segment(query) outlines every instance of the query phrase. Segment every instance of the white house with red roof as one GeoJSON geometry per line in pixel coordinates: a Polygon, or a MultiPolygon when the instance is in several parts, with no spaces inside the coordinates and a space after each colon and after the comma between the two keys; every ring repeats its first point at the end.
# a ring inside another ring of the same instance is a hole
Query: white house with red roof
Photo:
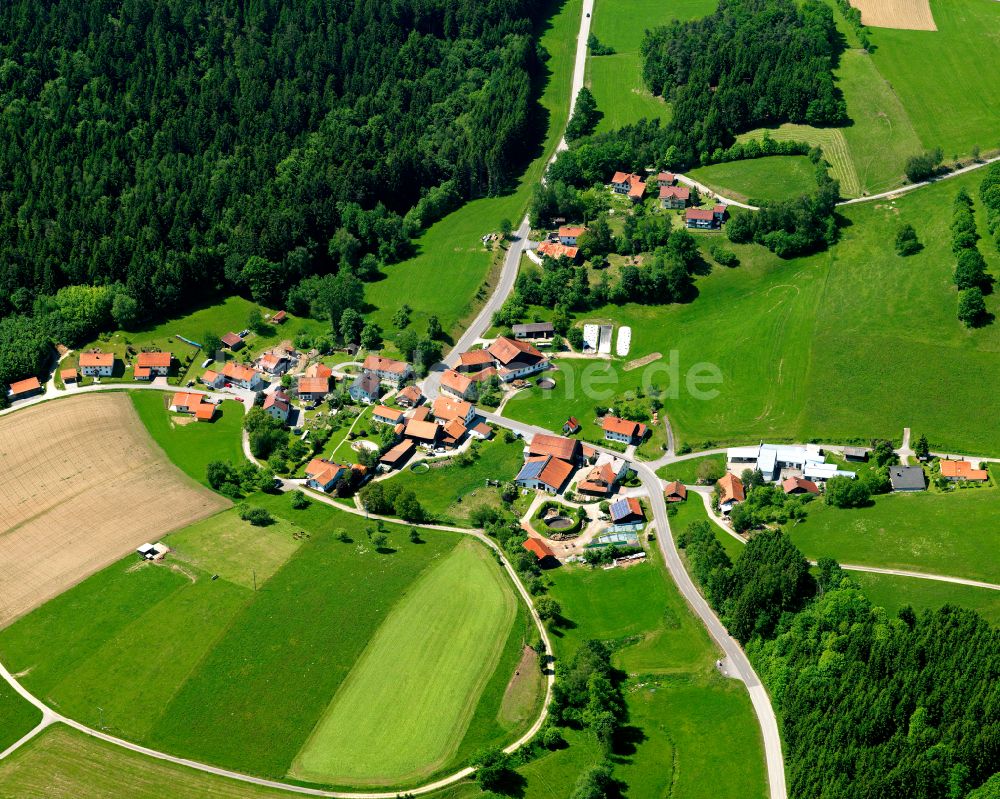
{"type": "Polygon", "coordinates": [[[602,427],[606,440],[619,442],[627,444],[638,444],[646,437],[647,429],[645,424],[610,415],[606,415],[602,421],[602,427]]]}
{"type": "Polygon", "coordinates": [[[363,363],[362,370],[364,374],[373,376],[379,380],[391,383],[398,386],[412,377],[412,368],[408,363],[376,355],[368,355],[363,363]]]}
{"type": "Polygon", "coordinates": [[[472,378],[467,375],[451,369],[447,369],[441,374],[440,386],[442,391],[457,398],[467,400],[471,399],[475,396],[477,387],[472,378]]]}
{"type": "Polygon", "coordinates": [[[614,174],[611,180],[611,186],[613,191],[618,194],[626,195],[634,201],[641,200],[646,190],[646,185],[641,176],[633,173],[625,173],[619,171],[614,174]]]}
{"type": "Polygon", "coordinates": [[[226,382],[247,390],[259,391],[263,385],[261,374],[252,368],[231,361],[226,363],[221,373],[226,382]]]}
{"type": "Polygon", "coordinates": [[[134,364],[133,375],[135,380],[151,380],[155,377],[162,376],[167,376],[172,365],[172,354],[168,352],[142,352],[137,357],[134,364]]]}
{"type": "Polygon", "coordinates": [[[112,376],[114,367],[115,359],[114,353],[106,353],[98,351],[84,352],[79,357],[79,370],[82,375],[89,377],[108,377],[112,376]]]}
{"type": "Polygon", "coordinates": [[[557,233],[560,244],[570,247],[575,247],[578,242],[578,237],[588,230],[585,226],[567,226],[560,226],[557,233]]]}
{"type": "Polygon", "coordinates": [[[315,458],[310,461],[305,470],[307,486],[324,492],[330,492],[348,472],[348,467],[320,458],[315,458]]]}
{"type": "Polygon", "coordinates": [[[283,423],[287,423],[291,410],[291,403],[290,398],[284,391],[278,390],[267,395],[264,400],[262,409],[272,417],[283,423]]]}
{"type": "Polygon", "coordinates": [[[661,206],[666,209],[682,209],[686,207],[690,199],[690,188],[686,186],[661,185],[659,192],[659,198],[661,206]]]}
{"type": "Polygon", "coordinates": [[[290,369],[291,361],[285,353],[267,352],[260,356],[256,361],[256,365],[259,370],[272,376],[280,376],[290,369]]]}
{"type": "Polygon", "coordinates": [[[509,382],[544,370],[549,367],[548,359],[536,348],[529,343],[505,337],[499,337],[489,346],[488,351],[494,359],[499,377],[503,382],[509,382]]]}

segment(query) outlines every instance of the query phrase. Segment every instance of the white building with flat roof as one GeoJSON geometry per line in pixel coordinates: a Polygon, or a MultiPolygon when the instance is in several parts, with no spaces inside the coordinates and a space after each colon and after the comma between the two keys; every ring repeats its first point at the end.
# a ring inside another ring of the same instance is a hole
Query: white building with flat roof
{"type": "Polygon", "coordinates": [[[835,476],[856,477],[854,472],[839,469],[835,464],[827,464],[820,445],[812,444],[802,446],[774,445],[763,443],[757,446],[731,448],[727,450],[727,470],[739,475],[744,469],[760,470],[766,481],[772,482],[782,479],[783,472],[788,471],[798,472],[807,479],[824,481],[835,476]]]}

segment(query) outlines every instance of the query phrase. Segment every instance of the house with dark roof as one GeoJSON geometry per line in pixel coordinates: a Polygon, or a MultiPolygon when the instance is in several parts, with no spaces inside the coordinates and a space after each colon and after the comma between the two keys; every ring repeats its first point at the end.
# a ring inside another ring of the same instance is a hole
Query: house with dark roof
{"type": "Polygon", "coordinates": [[[639,499],[635,497],[627,497],[611,503],[609,511],[613,524],[627,524],[637,522],[645,521],[645,516],[639,499]]]}
{"type": "Polygon", "coordinates": [[[516,324],[512,326],[512,331],[516,340],[535,339],[540,339],[547,340],[553,338],[554,334],[554,328],[552,322],[534,322],[530,323],[516,324]]]}
{"type": "Polygon", "coordinates": [[[926,478],[923,468],[918,466],[891,466],[889,470],[889,474],[892,490],[900,492],[917,491],[926,490],[926,478]]]}
{"type": "Polygon", "coordinates": [[[570,463],[550,455],[528,456],[515,479],[515,484],[525,488],[545,491],[551,494],[558,493],[563,487],[572,473],[574,468],[570,463]]]}
{"type": "Polygon", "coordinates": [[[869,449],[861,447],[845,447],[843,453],[845,460],[853,462],[866,462],[869,457],[869,449]]]}
{"type": "Polygon", "coordinates": [[[365,373],[357,377],[349,388],[348,392],[354,401],[369,404],[377,402],[381,394],[381,385],[378,377],[370,373],[365,373]]]}

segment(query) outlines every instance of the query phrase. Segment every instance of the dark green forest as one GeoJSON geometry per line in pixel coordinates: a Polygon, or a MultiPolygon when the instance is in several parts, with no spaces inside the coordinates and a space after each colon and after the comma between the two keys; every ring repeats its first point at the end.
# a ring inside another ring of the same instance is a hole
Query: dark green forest
{"type": "Polygon", "coordinates": [[[648,89],[673,103],[668,142],[678,149],[672,162],[690,164],[732,143],[735,133],[758,127],[788,121],[820,126],[843,124],[847,121],[846,106],[834,84],[832,70],[842,46],[829,5],[813,0],[797,5],[790,0],[722,0],[715,13],[694,21],[676,21],[647,32],[642,44],[643,76],[648,89]]]}
{"type": "Polygon", "coordinates": [[[1000,764],[1000,633],[974,611],[948,606],[919,615],[906,606],[894,617],[872,603],[834,560],[822,559],[814,577],[804,556],[784,533],[770,530],[753,536],[734,564],[723,550],[709,522],[690,524],[679,538],[695,576],[731,633],[743,643],[772,698],[781,723],[790,796],[830,799],[962,799],[989,780],[1000,764]]]}
{"type": "MultiPolygon", "coordinates": [[[[408,253],[410,236],[466,198],[503,191],[519,172],[537,137],[531,127],[532,83],[541,63],[532,18],[545,10],[529,0],[214,0],[54,0],[11,0],[0,7],[0,317],[35,313],[35,299],[69,285],[115,285],[116,324],[162,316],[216,290],[239,290],[263,301],[283,302],[286,290],[303,278],[349,268],[364,278],[408,253]]],[[[47,323],[54,336],[65,333],[57,318],[47,323]]]]}

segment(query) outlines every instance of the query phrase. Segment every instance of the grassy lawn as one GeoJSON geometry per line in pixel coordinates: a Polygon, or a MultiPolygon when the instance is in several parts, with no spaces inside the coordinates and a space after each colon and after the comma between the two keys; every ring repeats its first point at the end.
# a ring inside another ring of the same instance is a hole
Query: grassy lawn
{"type": "MultiPolygon", "coordinates": [[[[385,619],[413,602],[405,629],[421,631],[420,645],[428,640],[428,622],[411,617],[427,603],[417,601],[420,575],[448,561],[461,536],[427,532],[421,545],[409,542],[405,527],[388,524],[391,551],[377,554],[368,542],[364,519],[314,503],[301,512],[291,508],[288,496],[255,495],[249,502],[269,508],[282,521],[265,528],[249,528],[228,511],[166,538],[178,550],[161,565],[142,564],[129,557],[100,572],[0,632],[0,659],[15,672],[26,671],[25,686],[58,710],[89,725],[176,754],[276,778],[283,777],[385,619]],[[347,532],[350,542],[336,540],[339,529],[347,532]]],[[[527,629],[510,590],[476,580],[449,588],[447,602],[439,602],[429,622],[445,607],[450,611],[449,634],[461,636],[465,622],[476,628],[475,641],[498,650],[494,657],[477,657],[463,711],[465,726],[474,718],[476,740],[504,743],[512,727],[497,720],[502,697],[527,637],[527,629]],[[492,639],[478,626],[499,614],[505,620],[492,639]],[[468,603],[457,599],[464,589],[475,593],[468,603]]],[[[444,727],[460,740],[465,730],[453,711],[444,727]]],[[[414,715],[402,700],[384,706],[407,717],[414,715]]],[[[430,660],[420,648],[412,654],[420,664],[430,660]]],[[[417,691],[405,696],[427,710],[417,691]]],[[[463,560],[465,576],[474,572],[473,565],[463,560]]],[[[457,681],[451,709],[460,702],[457,681]]],[[[474,548],[490,569],[494,562],[474,548]]]]}
{"type": "Polygon", "coordinates": [[[497,489],[485,486],[486,479],[513,480],[523,462],[523,441],[505,442],[502,434],[478,445],[478,458],[467,467],[448,462],[443,465],[431,464],[430,469],[413,472],[408,466],[391,479],[396,484],[414,491],[426,511],[438,521],[464,525],[469,523],[469,515],[474,508],[484,505],[501,506],[497,489]]]}
{"type": "Polygon", "coordinates": [[[716,465],[719,475],[724,474],[726,465],[726,456],[720,452],[719,454],[703,456],[679,461],[660,468],[657,472],[658,476],[667,481],[678,480],[687,485],[695,485],[698,481],[698,467],[705,462],[710,462],[716,465]]]}
{"type": "Polygon", "coordinates": [[[485,548],[470,540],[462,543],[428,569],[407,592],[378,629],[293,764],[291,776],[308,781],[352,785],[395,785],[418,781],[444,764],[456,752],[486,681],[495,670],[515,617],[516,601],[505,577],[485,548]],[[372,707],[384,711],[373,715],[372,707]]]}
{"type": "Polygon", "coordinates": [[[0,681],[0,752],[14,743],[36,726],[41,720],[41,712],[28,702],[20,697],[9,684],[4,681],[0,681]]]}
{"type": "MultiPolygon", "coordinates": [[[[625,374],[614,361],[605,381],[568,401],[558,387],[551,398],[536,403],[513,400],[505,411],[510,417],[546,422],[574,408],[583,422],[593,418],[593,404],[646,381],[670,389],[664,403],[679,443],[699,449],[768,439],[788,441],[899,438],[904,425],[927,434],[934,449],[983,453],[1000,452],[1000,421],[992,409],[992,395],[982,387],[1000,383],[1000,324],[968,331],[956,318],[957,297],[952,281],[954,259],[949,242],[950,203],[962,185],[975,193],[982,176],[974,173],[905,195],[897,200],[844,208],[840,241],[824,253],[783,261],[757,245],[730,245],[742,263],[735,269],[717,268],[695,282],[699,296],[691,303],[666,306],[626,305],[596,309],[585,318],[607,318],[633,327],[631,359],[659,351],[664,357],[648,366],[625,374]],[[925,249],[908,259],[897,256],[892,246],[892,232],[904,222],[913,224],[925,249]],[[715,369],[722,382],[692,382],[715,369]]],[[[1000,276],[1000,255],[985,245],[981,249],[992,273],[1000,276]]],[[[1000,293],[986,297],[989,311],[1000,313],[1000,293]]],[[[977,219],[985,236],[985,211],[977,205],[977,219]]]]}
{"type": "Polygon", "coordinates": [[[815,167],[806,156],[770,156],[770,157],[706,166],[689,171],[689,175],[718,193],[745,202],[752,202],[785,199],[814,192],[816,188],[815,167]]]}
{"type": "Polygon", "coordinates": [[[884,608],[893,615],[904,605],[911,605],[918,613],[926,609],[935,610],[946,604],[952,604],[976,610],[993,625],[1000,625],[1000,592],[976,587],[890,575],[856,572],[851,572],[850,577],[859,583],[872,602],[884,608]]]}
{"type": "Polygon", "coordinates": [[[1000,492],[996,489],[970,489],[946,494],[924,493],[886,495],[877,497],[872,507],[849,510],[838,509],[816,502],[810,504],[807,520],[788,529],[793,540],[811,560],[829,555],[844,563],[919,571],[1000,583],[1000,567],[995,556],[1000,540],[1000,492]]]}
{"type": "Polygon", "coordinates": [[[554,14],[547,20],[540,42],[550,55],[547,62],[548,76],[541,93],[539,119],[547,122],[544,142],[525,171],[514,191],[503,196],[479,199],[468,203],[428,228],[416,242],[417,255],[403,262],[387,266],[382,280],[366,285],[366,299],[376,309],[369,317],[380,325],[389,337],[394,331],[391,320],[403,297],[413,309],[411,326],[423,333],[428,315],[436,315],[445,331],[455,336],[470,321],[476,310],[492,291],[491,269],[497,266],[493,254],[482,246],[480,236],[498,230],[501,219],[508,218],[517,228],[526,210],[533,186],[540,180],[550,156],[560,139],[568,117],[574,56],[583,0],[566,0],[561,4],[550,2],[554,14]]]}
{"type": "Polygon", "coordinates": [[[689,492],[687,501],[673,505],[676,511],[671,517],[669,522],[673,533],[675,537],[681,533],[692,523],[706,521],[710,523],[717,539],[733,562],[738,558],[744,547],[743,543],[723,530],[710,519],[700,495],[689,492]]]}
{"type": "Polygon", "coordinates": [[[206,468],[208,463],[215,460],[229,461],[238,465],[244,458],[241,441],[244,406],[236,401],[225,401],[219,406],[214,421],[207,423],[192,422],[178,425],[178,420],[190,420],[192,417],[172,413],[167,410],[171,393],[147,390],[130,392],[130,397],[143,423],[152,437],[176,466],[200,483],[207,485],[206,468]]]}
{"type": "Polygon", "coordinates": [[[613,47],[616,54],[607,56],[588,56],[585,81],[595,96],[598,108],[604,115],[598,126],[598,131],[612,130],[635,122],[642,118],[659,118],[665,122],[670,118],[669,106],[660,98],[652,96],[642,81],[642,65],[639,50],[645,30],[668,23],[674,19],[694,19],[710,14],[717,5],[715,0],[678,0],[669,4],[658,0],[596,0],[590,32],[597,36],[601,43],[613,47]]]}
{"type": "Polygon", "coordinates": [[[922,144],[927,148],[941,147],[948,159],[954,154],[967,155],[975,145],[985,150],[998,147],[997,120],[1000,115],[1000,82],[987,78],[1000,74],[1000,4],[986,0],[931,0],[931,8],[938,31],[909,31],[872,27],[870,37],[876,48],[872,59],[906,109],[922,144]]]}
{"type": "Polygon", "coordinates": [[[4,795],[21,799],[109,799],[122,796],[123,786],[127,785],[128,799],[278,799],[288,797],[288,793],[211,775],[185,767],[153,759],[94,739],[62,725],[49,728],[10,757],[0,762],[0,784],[4,795]]]}

